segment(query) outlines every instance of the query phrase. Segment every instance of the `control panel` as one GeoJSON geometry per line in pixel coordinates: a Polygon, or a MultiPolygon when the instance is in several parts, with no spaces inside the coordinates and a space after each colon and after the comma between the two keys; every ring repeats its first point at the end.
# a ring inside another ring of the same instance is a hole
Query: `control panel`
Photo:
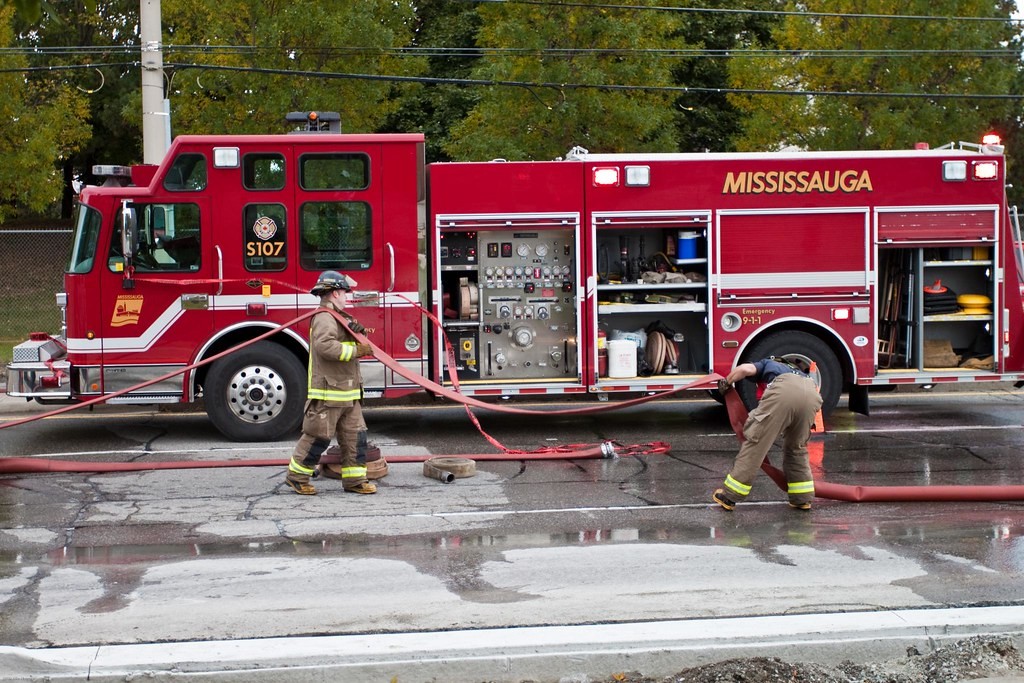
{"type": "Polygon", "coordinates": [[[578,375],[577,331],[578,325],[576,245],[573,231],[552,229],[533,231],[512,230],[462,231],[442,232],[440,260],[445,311],[445,329],[456,350],[459,379],[491,381],[531,379],[576,379],[578,375]]]}

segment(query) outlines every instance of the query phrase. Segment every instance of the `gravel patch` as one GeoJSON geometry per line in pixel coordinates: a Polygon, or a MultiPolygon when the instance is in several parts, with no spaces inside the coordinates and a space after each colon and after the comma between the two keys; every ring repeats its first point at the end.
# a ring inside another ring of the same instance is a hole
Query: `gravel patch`
{"type": "MultiPolygon", "coordinates": [[[[862,665],[847,661],[833,667],[809,663],[790,663],[777,658],[760,657],[735,659],[687,669],[665,678],[649,678],[637,672],[625,672],[603,679],[562,679],[558,683],[954,683],[990,677],[1005,677],[1010,680],[1018,678],[1024,683],[1024,658],[1009,637],[977,637],[954,642],[926,655],[910,647],[906,657],[878,664],[862,665]]],[[[521,683],[540,683],[525,681],[521,683]]]]}

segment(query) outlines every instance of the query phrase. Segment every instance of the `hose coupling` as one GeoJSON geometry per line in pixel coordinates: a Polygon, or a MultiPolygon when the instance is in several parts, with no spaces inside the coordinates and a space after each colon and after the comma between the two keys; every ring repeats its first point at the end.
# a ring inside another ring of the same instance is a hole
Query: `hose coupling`
{"type": "Polygon", "coordinates": [[[603,458],[608,459],[616,457],[615,447],[613,442],[603,442],[600,447],[601,453],[603,458]]]}

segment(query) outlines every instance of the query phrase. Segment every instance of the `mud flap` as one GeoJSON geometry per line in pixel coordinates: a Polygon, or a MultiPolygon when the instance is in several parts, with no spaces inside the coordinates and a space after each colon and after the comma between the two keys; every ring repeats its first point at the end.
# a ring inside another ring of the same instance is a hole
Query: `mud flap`
{"type": "Polygon", "coordinates": [[[869,398],[868,387],[863,385],[852,385],[848,391],[849,401],[849,411],[867,416],[869,415],[869,398]]]}

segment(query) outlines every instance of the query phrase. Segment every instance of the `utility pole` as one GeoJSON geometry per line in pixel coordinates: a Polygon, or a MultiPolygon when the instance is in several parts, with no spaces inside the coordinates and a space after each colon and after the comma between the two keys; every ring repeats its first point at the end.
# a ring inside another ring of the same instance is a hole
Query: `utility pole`
{"type": "Polygon", "coordinates": [[[143,160],[144,164],[160,164],[169,145],[170,137],[170,121],[169,104],[164,95],[164,76],[163,72],[160,0],[140,0],[140,17],[142,100],[143,160]]]}

